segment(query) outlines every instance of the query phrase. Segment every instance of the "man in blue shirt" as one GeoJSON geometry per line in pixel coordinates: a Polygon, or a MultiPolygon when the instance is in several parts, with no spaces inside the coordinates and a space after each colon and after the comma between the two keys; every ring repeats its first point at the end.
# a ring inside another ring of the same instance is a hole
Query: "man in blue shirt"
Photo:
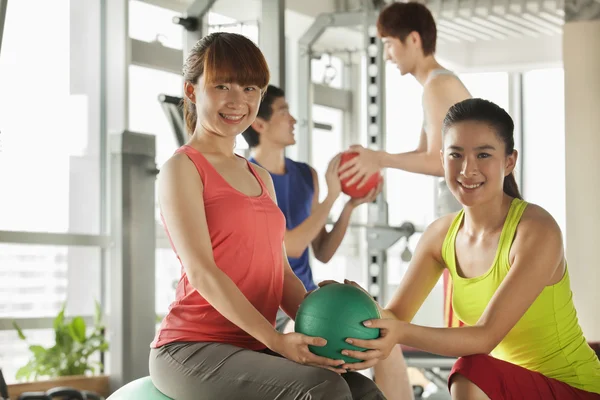
{"type": "MultiPolygon", "coordinates": [[[[285,148],[296,143],[294,135],[294,128],[296,121],[291,114],[282,89],[269,85],[261,103],[256,121],[242,134],[254,153],[249,160],[268,170],[273,180],[278,205],[286,217],[285,245],[290,265],[295,273],[303,283],[307,291],[316,289],[309,260],[309,246],[312,247],[315,258],[323,263],[327,263],[336,252],[346,232],[352,212],[358,205],[375,200],[381,188],[373,189],[366,197],[359,199],[349,199],[330,232],[325,227],[328,217],[334,203],[341,193],[341,184],[338,173],[340,154],[335,155],[330,162],[325,175],[328,191],[323,201],[319,203],[319,183],[316,171],[308,164],[291,160],[285,156],[285,148]]],[[[291,332],[293,325],[286,314],[279,310],[277,321],[277,329],[283,332],[291,332]]]]}

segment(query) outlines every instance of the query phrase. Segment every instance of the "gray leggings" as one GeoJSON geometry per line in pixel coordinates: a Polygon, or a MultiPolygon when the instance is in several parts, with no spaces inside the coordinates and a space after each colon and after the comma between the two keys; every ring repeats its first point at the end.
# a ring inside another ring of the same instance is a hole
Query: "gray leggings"
{"type": "Polygon", "coordinates": [[[179,342],[169,344],[157,349],[151,349],[149,365],[151,379],[158,390],[175,400],[347,400],[386,400],[373,381],[357,372],[352,372],[340,375],[327,369],[298,364],[270,351],[252,351],[227,344],[210,342],[179,342]]]}

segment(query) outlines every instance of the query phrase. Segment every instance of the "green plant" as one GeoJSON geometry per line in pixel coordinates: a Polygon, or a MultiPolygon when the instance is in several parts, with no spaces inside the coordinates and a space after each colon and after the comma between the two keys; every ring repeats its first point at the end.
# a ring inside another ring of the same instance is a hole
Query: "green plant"
{"type": "MultiPolygon", "coordinates": [[[[30,378],[47,377],[53,378],[63,376],[84,375],[89,371],[95,373],[95,367],[102,368],[102,363],[88,361],[89,357],[95,353],[108,350],[108,344],[103,334],[102,313],[100,305],[96,301],[96,308],[93,331],[88,337],[86,330],[86,324],[83,318],[78,316],[73,318],[69,321],[65,318],[65,303],[54,320],[53,326],[55,333],[55,344],[48,348],[38,345],[28,345],[32,355],[27,364],[18,370],[16,376],[17,380],[29,380],[30,378]]],[[[13,320],[13,325],[22,340],[27,340],[20,327],[13,320]]]]}

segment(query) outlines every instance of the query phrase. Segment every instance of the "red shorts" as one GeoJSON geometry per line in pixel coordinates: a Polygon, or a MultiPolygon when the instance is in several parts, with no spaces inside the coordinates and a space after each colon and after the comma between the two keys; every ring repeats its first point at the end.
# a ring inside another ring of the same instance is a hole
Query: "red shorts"
{"type": "Polygon", "coordinates": [[[459,358],[453,367],[448,380],[449,387],[454,374],[461,374],[476,385],[492,400],[515,400],[519,399],[536,400],[564,399],[573,400],[600,400],[600,394],[584,391],[573,387],[563,382],[545,376],[540,373],[528,370],[522,367],[492,357],[488,355],[474,355],[459,358]]]}

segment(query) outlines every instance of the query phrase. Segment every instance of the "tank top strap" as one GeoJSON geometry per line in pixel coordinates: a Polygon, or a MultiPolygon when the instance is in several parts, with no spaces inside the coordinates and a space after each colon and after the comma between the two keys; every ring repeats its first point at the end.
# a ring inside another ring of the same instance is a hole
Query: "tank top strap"
{"type": "Polygon", "coordinates": [[[254,163],[243,157],[237,154],[235,154],[238,158],[244,159],[250,171],[254,176],[257,180],[262,188],[263,194],[267,193],[267,194],[270,198],[270,194],[268,193],[268,189],[265,184],[263,180],[258,172],[255,167],[258,164],[254,165],[253,166],[254,163]]]}
{"type": "Polygon", "coordinates": [[[431,71],[428,76],[426,81],[425,84],[426,85],[431,81],[437,77],[441,75],[445,75],[456,76],[456,74],[452,71],[442,68],[438,69],[436,69],[431,71]]]}
{"type": "Polygon", "coordinates": [[[455,245],[456,237],[462,223],[464,216],[464,208],[458,212],[458,213],[452,222],[449,228],[443,243],[442,248],[442,257],[453,279],[456,277],[456,264],[455,245]]]}
{"type": "Polygon", "coordinates": [[[505,221],[499,242],[499,250],[498,259],[503,267],[508,270],[510,267],[509,257],[510,251],[516,232],[516,230],[523,214],[528,204],[526,201],[516,198],[512,202],[507,216],[505,221]]]}
{"type": "MultiPolygon", "coordinates": [[[[177,153],[183,153],[187,155],[194,164],[201,178],[206,196],[211,197],[217,191],[225,190],[226,191],[235,191],[231,187],[201,152],[188,145],[183,145],[174,152],[177,153]]],[[[270,198],[269,192],[263,180],[260,175],[249,160],[237,154],[234,155],[244,160],[249,170],[257,180],[262,190],[262,195],[255,197],[250,197],[257,199],[267,196],[270,198]]]]}
{"type": "Polygon", "coordinates": [[[183,145],[174,152],[177,154],[182,153],[186,155],[192,161],[196,168],[201,178],[205,191],[212,182],[210,171],[213,171],[214,169],[207,159],[203,156],[201,152],[188,145],[183,145]]]}

